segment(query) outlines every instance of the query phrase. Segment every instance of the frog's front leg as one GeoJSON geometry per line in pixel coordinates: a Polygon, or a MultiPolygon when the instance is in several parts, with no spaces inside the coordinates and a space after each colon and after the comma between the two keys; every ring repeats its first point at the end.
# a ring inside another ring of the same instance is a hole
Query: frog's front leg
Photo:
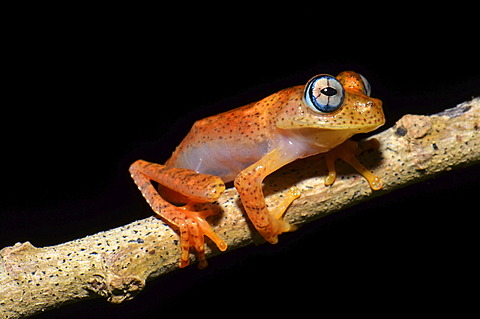
{"type": "Polygon", "coordinates": [[[269,242],[274,244],[278,242],[278,235],[284,232],[292,231],[296,227],[281,219],[281,218],[291,202],[300,196],[298,188],[292,187],[285,196],[284,201],[271,211],[268,210],[266,205],[262,187],[262,182],[266,176],[294,160],[289,158],[278,149],[275,149],[266,155],[259,161],[244,169],[235,179],[234,184],[240,196],[244,207],[252,223],[262,236],[269,242]]]}
{"type": "Polygon", "coordinates": [[[332,185],[336,178],[336,172],[334,163],[337,158],[339,158],[343,160],[353,167],[358,172],[367,180],[373,190],[378,190],[382,188],[383,184],[382,180],[374,174],[359,162],[355,155],[358,149],[358,144],[353,141],[348,140],[342,144],[331,150],[327,153],[325,158],[327,166],[329,173],[325,180],[325,185],[332,185]]]}
{"type": "Polygon", "coordinates": [[[204,236],[209,237],[218,247],[222,251],[227,250],[227,244],[213,232],[205,218],[213,214],[209,211],[193,211],[194,203],[205,202],[213,202],[223,193],[225,186],[220,178],[212,175],[199,174],[194,171],[186,169],[168,168],[166,166],[139,160],[132,164],[129,170],[134,181],[153,210],[158,215],[179,228],[181,252],[180,268],[189,265],[189,253],[190,247],[194,247],[197,252],[199,263],[199,268],[205,268],[207,264],[204,249],[204,236]],[[159,189],[169,190],[164,194],[169,195],[169,199],[181,200],[186,206],[175,206],[162,197],[152,184],[152,180],[160,184],[159,189]]]}

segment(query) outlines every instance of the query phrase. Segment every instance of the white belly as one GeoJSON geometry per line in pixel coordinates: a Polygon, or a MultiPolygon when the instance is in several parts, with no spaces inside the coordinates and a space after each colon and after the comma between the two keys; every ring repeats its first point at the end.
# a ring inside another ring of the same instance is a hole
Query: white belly
{"type": "Polygon", "coordinates": [[[182,152],[177,158],[175,162],[168,162],[169,166],[174,167],[191,169],[200,173],[218,176],[225,182],[233,181],[240,171],[261,159],[270,150],[267,142],[253,145],[247,145],[239,144],[233,145],[219,142],[221,143],[211,143],[195,148],[190,148],[182,152]]]}

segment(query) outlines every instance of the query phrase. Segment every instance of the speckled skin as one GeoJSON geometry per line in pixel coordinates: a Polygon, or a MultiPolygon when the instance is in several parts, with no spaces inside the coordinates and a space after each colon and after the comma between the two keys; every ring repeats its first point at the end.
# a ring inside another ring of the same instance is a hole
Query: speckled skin
{"type": "Polygon", "coordinates": [[[279,234],[293,230],[293,226],[282,220],[282,215],[290,203],[301,195],[294,187],[287,194],[283,203],[273,210],[267,210],[261,184],[264,178],[281,167],[295,160],[334,149],[326,159],[330,172],[325,184],[331,184],[335,179],[334,160],[340,157],[352,165],[369,181],[373,189],[381,188],[381,181],[359,163],[354,157],[355,146],[351,143],[338,146],[354,134],[371,131],[385,123],[381,100],[365,96],[365,88],[361,78],[356,72],[346,71],[337,76],[345,91],[343,106],[334,112],[320,114],[308,108],[303,99],[304,86],[296,86],[282,90],[257,102],[223,113],[197,121],[187,135],[164,165],[150,163],[140,160],[132,164],[130,169],[131,175],[149,204],[155,212],[179,228],[182,247],[181,268],[189,264],[189,249],[192,245],[197,251],[201,269],[207,265],[204,255],[204,235],[212,239],[222,252],[228,247],[210,228],[205,219],[211,212],[196,212],[192,210],[192,203],[216,201],[225,188],[224,182],[234,181],[248,216],[261,235],[270,243],[276,243],[279,234]],[[158,182],[160,186],[158,192],[151,184],[151,180],[158,182]],[[170,202],[188,204],[183,207],[173,206],[170,202]]]}

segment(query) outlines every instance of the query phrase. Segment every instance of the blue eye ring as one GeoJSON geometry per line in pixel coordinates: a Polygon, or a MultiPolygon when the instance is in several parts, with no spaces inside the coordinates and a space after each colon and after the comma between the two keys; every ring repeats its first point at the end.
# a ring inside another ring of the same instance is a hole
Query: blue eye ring
{"type": "Polygon", "coordinates": [[[325,74],[321,74],[315,76],[308,81],[305,87],[303,97],[305,103],[314,113],[331,113],[339,109],[344,103],[345,92],[343,87],[339,81],[335,77],[325,74]]]}

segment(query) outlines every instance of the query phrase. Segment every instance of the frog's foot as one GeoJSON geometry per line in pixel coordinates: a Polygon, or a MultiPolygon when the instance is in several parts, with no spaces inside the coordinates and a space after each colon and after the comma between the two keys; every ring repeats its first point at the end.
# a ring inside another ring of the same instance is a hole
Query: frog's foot
{"type": "MultiPolygon", "coordinates": [[[[227,244],[212,231],[206,219],[209,216],[214,214],[209,210],[196,212],[193,205],[189,204],[183,207],[179,207],[172,204],[161,196],[151,182],[153,180],[159,183],[159,189],[166,191],[165,187],[170,187],[179,191],[179,195],[174,198],[179,199],[184,203],[201,202],[212,202],[220,196],[225,187],[220,178],[214,176],[198,174],[194,171],[182,169],[170,169],[162,165],[147,162],[139,160],[131,165],[130,170],[133,179],[147,201],[155,213],[169,222],[179,228],[181,253],[180,267],[186,267],[189,263],[189,255],[190,247],[192,247],[197,251],[199,263],[199,268],[205,268],[207,264],[205,256],[205,249],[204,236],[209,237],[218,247],[222,251],[227,250],[227,244]],[[193,181],[193,185],[189,184],[188,181],[193,181]]],[[[171,196],[173,192],[164,192],[171,196]]]]}
{"type": "Polygon", "coordinates": [[[211,228],[205,218],[214,214],[211,210],[197,212],[190,209],[190,205],[183,207],[175,207],[178,213],[176,217],[172,219],[172,222],[179,227],[180,237],[181,256],[180,261],[180,268],[183,268],[189,265],[189,256],[190,248],[192,247],[196,250],[198,258],[198,268],[203,269],[208,265],[205,254],[205,249],[204,236],[209,237],[221,251],[225,251],[227,249],[227,245],[211,228]]]}
{"type": "Polygon", "coordinates": [[[287,209],[294,200],[298,198],[301,194],[300,190],[296,187],[291,187],[284,196],[284,197],[280,204],[270,211],[270,213],[273,218],[271,221],[273,225],[274,232],[269,236],[264,236],[267,241],[273,244],[278,243],[278,237],[281,233],[294,231],[298,228],[294,225],[293,225],[282,219],[282,217],[287,209]]]}
{"type": "Polygon", "coordinates": [[[355,155],[358,149],[358,144],[353,141],[347,140],[347,141],[327,153],[325,158],[328,170],[329,171],[324,183],[328,186],[333,184],[336,178],[336,172],[334,163],[337,158],[342,159],[350,165],[367,180],[370,186],[374,190],[378,190],[383,187],[383,183],[381,179],[375,175],[369,170],[359,162],[355,155]]]}

